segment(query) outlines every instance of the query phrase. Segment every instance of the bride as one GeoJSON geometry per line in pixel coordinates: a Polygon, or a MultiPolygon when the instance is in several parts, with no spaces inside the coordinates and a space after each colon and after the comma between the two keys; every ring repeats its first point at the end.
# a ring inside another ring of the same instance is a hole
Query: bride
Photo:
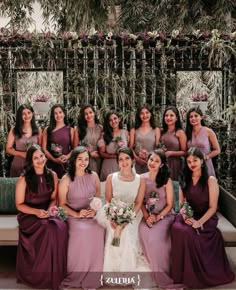
{"type": "Polygon", "coordinates": [[[134,161],[134,156],[132,150],[126,147],[118,149],[117,159],[120,170],[119,172],[113,173],[108,176],[106,182],[106,187],[105,191],[106,203],[110,203],[112,198],[118,199],[128,204],[134,204],[134,208],[136,216],[132,222],[125,225],[119,226],[114,222],[110,222],[105,215],[103,210],[100,211],[100,215],[97,216],[99,222],[106,227],[106,236],[104,262],[104,272],[115,273],[120,272],[125,273],[150,271],[148,264],[144,257],[141,254],[138,236],[138,230],[139,224],[142,218],[142,214],[140,210],[143,201],[145,189],[145,179],[133,171],[134,161]],[[120,231],[120,245],[117,247],[112,245],[112,241],[117,230],[120,231]]]}

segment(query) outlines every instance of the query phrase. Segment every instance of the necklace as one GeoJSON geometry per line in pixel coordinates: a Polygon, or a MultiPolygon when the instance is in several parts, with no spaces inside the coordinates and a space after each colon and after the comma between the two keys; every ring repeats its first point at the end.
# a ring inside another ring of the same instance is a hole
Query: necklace
{"type": "Polygon", "coordinates": [[[134,177],[133,173],[127,174],[126,174],[119,172],[119,174],[121,177],[128,178],[134,177]]]}

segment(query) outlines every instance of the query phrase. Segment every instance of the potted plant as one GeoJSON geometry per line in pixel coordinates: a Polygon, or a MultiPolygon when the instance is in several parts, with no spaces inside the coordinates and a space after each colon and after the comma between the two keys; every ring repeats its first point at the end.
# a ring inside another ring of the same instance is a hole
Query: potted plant
{"type": "Polygon", "coordinates": [[[34,103],[33,107],[36,114],[42,115],[46,115],[48,112],[50,108],[49,100],[49,96],[45,93],[40,93],[36,95],[34,99],[34,103]]]}
{"type": "Polygon", "coordinates": [[[190,103],[192,107],[199,107],[202,111],[204,115],[206,111],[208,106],[208,97],[209,97],[208,93],[204,92],[206,93],[195,93],[191,96],[191,100],[190,103]]]}

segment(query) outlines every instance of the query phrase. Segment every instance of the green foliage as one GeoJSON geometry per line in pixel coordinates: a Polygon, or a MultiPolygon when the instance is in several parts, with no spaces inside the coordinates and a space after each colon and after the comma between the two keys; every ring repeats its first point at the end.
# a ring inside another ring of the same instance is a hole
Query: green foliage
{"type": "MultiPolygon", "coordinates": [[[[192,1],[186,0],[135,0],[121,0],[117,1],[113,0],[66,0],[38,0],[42,8],[42,16],[46,23],[53,22],[57,30],[62,31],[68,31],[87,32],[92,28],[102,31],[107,31],[111,29],[110,25],[108,21],[109,13],[115,13],[115,5],[120,5],[121,11],[116,27],[112,27],[117,31],[126,30],[133,33],[157,30],[169,33],[176,28],[182,33],[190,33],[197,29],[206,31],[207,30],[217,29],[221,32],[228,32],[233,31],[236,27],[236,4],[235,0],[203,0],[196,0],[192,1]]],[[[33,5],[37,0],[2,0],[0,3],[0,15],[10,17],[9,25],[12,27],[23,28],[27,28],[32,22],[33,5]]]]}

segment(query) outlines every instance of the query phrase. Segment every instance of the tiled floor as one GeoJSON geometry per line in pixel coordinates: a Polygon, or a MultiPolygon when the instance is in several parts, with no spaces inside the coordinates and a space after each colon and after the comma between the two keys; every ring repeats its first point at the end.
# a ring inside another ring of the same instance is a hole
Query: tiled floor
{"type": "MultiPolygon", "coordinates": [[[[22,289],[30,290],[31,288],[16,283],[15,272],[16,249],[17,248],[13,246],[11,247],[6,247],[0,246],[0,290],[5,290],[9,289],[13,290],[18,289],[22,289]]],[[[230,248],[226,248],[227,254],[229,258],[230,263],[236,274],[236,250],[235,246],[230,248]]],[[[236,290],[236,279],[233,283],[223,286],[221,286],[213,288],[207,288],[207,290],[217,289],[218,290],[228,289],[229,290],[236,290]]],[[[131,290],[131,288],[125,288],[121,287],[123,288],[119,288],[119,290],[123,289],[127,290],[131,290]]],[[[112,288],[112,287],[109,289],[116,290],[116,287],[112,288]]],[[[106,289],[108,289],[107,286],[106,289]]]]}

